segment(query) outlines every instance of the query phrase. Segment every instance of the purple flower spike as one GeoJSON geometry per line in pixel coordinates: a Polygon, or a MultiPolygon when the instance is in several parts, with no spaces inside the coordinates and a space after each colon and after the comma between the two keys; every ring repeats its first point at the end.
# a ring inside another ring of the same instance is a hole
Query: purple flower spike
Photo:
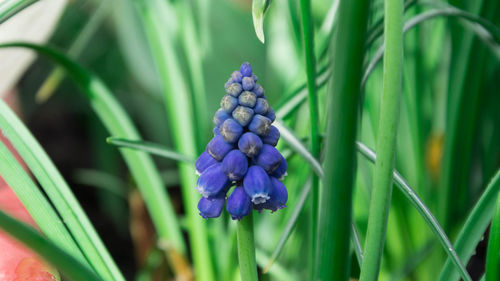
{"type": "Polygon", "coordinates": [[[282,156],[276,148],[270,145],[266,144],[264,144],[258,156],[254,159],[255,163],[261,167],[268,173],[272,173],[280,166],[282,158],[284,158],[282,156]]]}
{"type": "Polygon", "coordinates": [[[207,147],[207,151],[212,157],[218,161],[221,161],[228,152],[230,151],[235,147],[231,144],[227,143],[221,135],[217,135],[208,143],[207,147]]]}
{"type": "Polygon", "coordinates": [[[254,114],[253,110],[250,108],[243,106],[239,106],[233,111],[232,115],[235,120],[242,126],[247,126],[250,122],[251,121],[254,114]]]}
{"type": "Polygon", "coordinates": [[[240,73],[241,73],[243,77],[251,77],[252,75],[252,68],[250,64],[251,63],[245,62],[241,65],[240,69],[240,73]]]}
{"type": "Polygon", "coordinates": [[[252,205],[251,198],[248,196],[243,187],[237,186],[233,191],[227,200],[226,208],[233,220],[241,220],[245,216],[249,215],[252,209],[252,205]]]}
{"type": "Polygon", "coordinates": [[[243,179],[243,178],[247,172],[248,168],[248,161],[246,156],[240,150],[236,149],[228,153],[225,157],[222,163],[222,168],[223,172],[227,175],[229,179],[233,181],[237,181],[243,179]]]}
{"type": "Polygon", "coordinates": [[[242,87],[241,84],[237,83],[233,83],[226,87],[226,93],[236,98],[237,97],[239,96],[242,91],[242,87]]]}
{"type": "Polygon", "coordinates": [[[273,122],[275,121],[276,117],[274,110],[271,107],[266,115],[267,118],[273,122]]]}
{"type": "Polygon", "coordinates": [[[213,119],[213,123],[217,126],[219,126],[227,119],[231,117],[231,115],[227,113],[224,109],[220,108],[221,109],[218,109],[214,115],[213,119]]]}
{"type": "Polygon", "coordinates": [[[246,175],[243,181],[243,185],[246,193],[251,199],[254,204],[261,204],[266,202],[270,198],[269,194],[272,189],[272,185],[268,175],[260,166],[250,166],[246,175]]]}
{"type": "Polygon", "coordinates": [[[276,146],[278,142],[280,137],[280,133],[278,129],[274,126],[271,125],[269,132],[270,133],[266,136],[263,136],[262,139],[263,143],[268,144],[274,146],[276,146]]]}
{"type": "Polygon", "coordinates": [[[213,158],[210,154],[205,151],[200,155],[195,164],[197,174],[200,175],[209,167],[219,162],[213,158]]]}
{"type": "Polygon", "coordinates": [[[264,96],[265,92],[262,86],[258,84],[256,84],[253,89],[253,92],[257,95],[255,96],[260,97],[264,96]]]}
{"type": "Polygon", "coordinates": [[[241,83],[243,77],[240,71],[234,71],[232,74],[231,79],[232,77],[233,82],[241,83]]]}
{"type": "Polygon", "coordinates": [[[250,91],[254,88],[255,84],[254,80],[250,77],[244,77],[242,80],[242,86],[243,90],[248,91],[250,91]]]}
{"type": "Polygon", "coordinates": [[[277,178],[281,180],[285,179],[284,178],[287,174],[287,167],[288,169],[287,163],[284,157],[282,155],[281,157],[281,161],[279,167],[270,175],[277,178]]]}
{"type": "Polygon", "coordinates": [[[230,114],[238,105],[238,99],[234,97],[229,95],[225,95],[221,101],[220,105],[223,110],[230,114]]]}
{"type": "Polygon", "coordinates": [[[261,139],[256,135],[254,133],[248,132],[243,134],[240,138],[238,142],[238,146],[239,150],[246,154],[247,156],[251,158],[257,156],[261,149],[263,144],[261,139]]]}
{"type": "Polygon", "coordinates": [[[268,113],[270,107],[266,99],[264,98],[258,98],[255,105],[254,110],[256,114],[265,115],[268,113]]]}
{"type": "Polygon", "coordinates": [[[220,133],[224,138],[225,141],[229,143],[236,143],[243,132],[243,128],[238,122],[231,118],[228,119],[227,120],[226,119],[220,128],[220,133]]]}
{"type": "MultiPolygon", "coordinates": [[[[248,91],[244,91],[239,97],[239,101],[238,99],[240,105],[253,108],[256,104],[257,99],[256,95],[252,92],[248,91]]],[[[246,78],[248,78],[247,76],[246,78]]]]}
{"type": "Polygon", "coordinates": [[[265,203],[264,204],[266,209],[268,209],[274,212],[278,210],[286,207],[286,203],[288,199],[288,195],[287,190],[284,184],[279,180],[277,178],[271,177],[271,182],[273,186],[273,187],[272,191],[270,195],[270,199],[265,203]]]}
{"type": "Polygon", "coordinates": [[[205,197],[212,197],[217,196],[221,192],[228,186],[230,182],[228,178],[222,170],[222,166],[219,162],[207,168],[201,175],[198,180],[196,189],[205,197]]]}
{"type": "Polygon", "coordinates": [[[271,120],[266,117],[262,116],[263,115],[255,114],[253,118],[248,127],[250,131],[260,136],[267,136],[269,133],[271,126],[271,120]]]}
{"type": "Polygon", "coordinates": [[[198,210],[200,211],[200,215],[204,218],[206,219],[219,217],[222,211],[225,201],[225,196],[216,196],[218,197],[207,198],[203,197],[199,200],[198,205],[198,210]]]}

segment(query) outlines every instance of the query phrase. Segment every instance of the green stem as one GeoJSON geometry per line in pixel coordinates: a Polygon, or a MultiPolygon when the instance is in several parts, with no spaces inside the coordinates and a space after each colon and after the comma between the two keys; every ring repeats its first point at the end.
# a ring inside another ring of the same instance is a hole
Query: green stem
{"type": "MultiPolygon", "coordinates": [[[[300,0],[302,30],[306,65],[307,83],[309,103],[311,134],[311,151],[314,158],[318,159],[320,151],[319,133],[318,132],[319,120],[317,94],[317,90],[315,81],[316,77],[316,63],[314,51],[314,27],[311,18],[311,5],[309,0],[300,0]]],[[[319,182],[318,175],[312,174],[312,207],[311,232],[311,253],[310,253],[312,265],[315,265],[316,239],[318,212],[319,182]]],[[[310,276],[314,277],[314,266],[310,266],[310,276]]]]}
{"type": "Polygon", "coordinates": [[[485,276],[486,274],[486,281],[493,281],[500,280],[500,194],[498,194],[495,214],[493,218],[490,230],[490,234],[487,251],[485,276]]]}
{"type": "Polygon", "coordinates": [[[241,278],[242,281],[258,281],[255,249],[254,240],[253,217],[251,212],[247,217],[244,217],[241,221],[237,222],[237,241],[238,255],[241,278]]]}
{"type": "Polygon", "coordinates": [[[365,259],[361,268],[360,281],[377,281],[383,251],[389,210],[392,192],[392,176],[396,147],[396,135],[399,116],[399,104],[402,80],[403,52],[403,0],[385,0],[385,21],[384,25],[385,47],[383,79],[383,90],[381,103],[377,145],[378,157],[375,164],[374,187],[372,194],[365,247],[365,259]]]}
{"type": "Polygon", "coordinates": [[[364,45],[370,4],[370,0],[352,0],[339,2],[337,31],[332,39],[335,44],[331,54],[335,61],[332,67],[332,79],[329,93],[331,97],[329,101],[326,143],[324,187],[321,191],[317,237],[318,248],[316,254],[315,276],[314,280],[334,280],[343,281],[348,280],[351,262],[350,255],[350,237],[352,217],[352,198],[356,163],[355,152],[355,138],[357,131],[359,103],[361,99],[360,89],[364,56],[364,45]]]}

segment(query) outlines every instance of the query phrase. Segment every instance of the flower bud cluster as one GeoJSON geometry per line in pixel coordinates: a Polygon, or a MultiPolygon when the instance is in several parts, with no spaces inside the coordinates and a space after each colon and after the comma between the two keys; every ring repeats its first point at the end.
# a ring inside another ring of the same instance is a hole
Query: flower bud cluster
{"type": "Polygon", "coordinates": [[[225,204],[227,210],[233,219],[239,220],[250,213],[253,208],[259,211],[267,209],[273,212],[285,207],[288,197],[287,189],[281,181],[286,174],[287,162],[276,148],[280,135],[279,130],[272,124],[275,119],[274,111],[268,104],[264,90],[257,82],[257,77],[252,72],[252,68],[249,63],[243,63],[238,71],[234,71],[225,85],[226,94],[221,101],[220,108],[215,114],[213,120],[215,127],[213,131],[214,136],[196,162],[196,170],[200,176],[197,183],[197,190],[203,195],[198,204],[201,217],[206,219],[219,217],[225,204]],[[236,187],[230,192],[232,186],[236,187]]]}

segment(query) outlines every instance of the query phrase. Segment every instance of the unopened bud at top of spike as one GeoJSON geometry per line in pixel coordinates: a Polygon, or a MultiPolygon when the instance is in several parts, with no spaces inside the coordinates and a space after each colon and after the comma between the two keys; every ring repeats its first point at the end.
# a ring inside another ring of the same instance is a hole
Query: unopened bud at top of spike
{"type": "Polygon", "coordinates": [[[255,106],[257,99],[256,95],[252,92],[248,91],[245,91],[240,95],[238,100],[240,105],[245,106],[252,108],[255,106]]]}
{"type": "Polygon", "coordinates": [[[233,118],[242,126],[247,126],[250,122],[251,121],[254,114],[253,110],[252,109],[245,106],[237,106],[232,113],[233,118]]]}
{"type": "Polygon", "coordinates": [[[241,65],[240,69],[240,73],[241,73],[243,77],[251,77],[252,75],[252,67],[249,62],[245,62],[241,65]]]}

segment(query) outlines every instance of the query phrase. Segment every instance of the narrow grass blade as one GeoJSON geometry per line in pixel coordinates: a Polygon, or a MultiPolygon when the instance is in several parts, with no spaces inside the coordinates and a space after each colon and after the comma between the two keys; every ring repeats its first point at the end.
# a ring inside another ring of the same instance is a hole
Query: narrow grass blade
{"type": "MultiPolygon", "coordinates": [[[[276,108],[276,115],[278,119],[285,119],[294,111],[306,100],[308,93],[305,82],[299,86],[295,88],[288,93],[284,95],[283,100],[276,108]]],[[[331,73],[327,67],[324,67],[319,70],[316,75],[316,85],[317,89],[319,89],[326,85],[331,73]]]]}
{"type": "MultiPolygon", "coordinates": [[[[63,249],[81,263],[90,268],[87,261],[54,209],[27,173],[10,152],[4,143],[0,142],[0,174],[5,181],[15,193],[45,236],[54,243],[56,243],[63,249]]],[[[0,110],[3,106],[3,102],[0,98],[0,110]]]]}
{"type": "MultiPolygon", "coordinates": [[[[82,52],[88,44],[90,40],[101,25],[107,14],[108,14],[111,1],[102,1],[97,8],[69,48],[67,54],[70,58],[76,59],[82,52]]],[[[64,70],[60,67],[56,67],[47,77],[38,90],[35,96],[35,100],[40,103],[42,103],[49,99],[57,88],[65,76],[64,70]]]]}
{"type": "Polygon", "coordinates": [[[265,38],[263,28],[264,17],[271,2],[271,0],[253,0],[252,3],[252,15],[254,27],[254,29],[259,40],[263,43],[265,42],[265,38]]]}
{"type": "MultiPolygon", "coordinates": [[[[310,193],[311,189],[311,183],[309,180],[304,187],[299,195],[299,198],[296,205],[294,206],[294,210],[281,234],[278,242],[272,254],[267,263],[263,267],[263,272],[264,274],[270,271],[272,266],[273,266],[281,253],[285,244],[292,233],[297,222],[299,216],[303,210],[306,201],[310,193]]],[[[351,224],[351,241],[359,264],[362,264],[363,257],[363,253],[359,238],[354,224],[351,224]]]]}
{"type": "Polygon", "coordinates": [[[392,175],[395,160],[397,131],[399,118],[403,63],[403,0],[385,0],[385,11],[384,29],[385,35],[385,45],[383,79],[383,90],[381,98],[380,113],[378,128],[377,144],[378,158],[375,164],[373,189],[371,199],[364,253],[365,259],[360,271],[360,281],[374,281],[378,280],[383,251],[386,238],[387,225],[392,193],[393,180],[392,175]]]}
{"type": "Polygon", "coordinates": [[[79,261],[59,247],[55,243],[45,239],[32,228],[17,220],[11,217],[2,211],[0,211],[0,229],[11,235],[14,238],[32,249],[53,265],[71,280],[75,281],[104,280],[97,276],[79,261]]]}
{"type": "MultiPolygon", "coordinates": [[[[436,237],[449,258],[449,269],[452,270],[454,265],[464,280],[471,280],[455,249],[444,231],[437,220],[428,208],[406,181],[395,169],[393,175],[393,179],[398,189],[419,213],[425,221],[436,237]]],[[[500,170],[488,187],[476,208],[479,208],[472,217],[472,214],[468,220],[469,226],[463,229],[461,233],[471,233],[477,226],[479,230],[475,232],[476,242],[471,244],[476,245],[487,226],[492,216],[492,208],[494,208],[494,203],[491,199],[500,189],[500,170]],[[484,213],[486,209],[490,211],[490,216],[484,213]],[[475,224],[479,222],[479,227],[475,224]]],[[[264,268],[269,269],[273,261],[277,259],[293,228],[299,215],[303,208],[303,204],[298,204],[285,229],[280,238],[278,245],[272,255],[269,264],[264,268]]],[[[361,142],[356,142],[356,149],[364,157],[372,163],[375,163],[377,156],[375,152],[361,142]]],[[[305,201],[310,188],[306,185],[301,193],[299,202],[305,201]]],[[[307,151],[297,138],[293,142],[301,144],[303,150],[307,151]]],[[[317,173],[323,174],[323,170],[320,165],[317,173]]],[[[476,248],[473,246],[471,251],[476,248]]]]}
{"type": "Polygon", "coordinates": [[[306,160],[310,165],[314,171],[319,177],[323,177],[323,171],[321,165],[311,153],[307,149],[288,127],[286,127],[279,119],[273,124],[280,130],[281,138],[288,143],[289,146],[306,160]]]}
{"type": "MultiPolygon", "coordinates": [[[[493,48],[496,55],[500,50],[500,29],[490,22],[473,14],[458,9],[449,7],[451,8],[443,8],[430,10],[417,15],[405,22],[403,33],[407,32],[419,24],[428,20],[439,17],[449,17],[463,19],[475,24],[481,25],[481,29],[475,28],[470,28],[474,25],[465,25],[466,28],[469,28],[491,48],[493,48]],[[490,38],[494,40],[495,45],[491,45],[491,42],[485,41],[484,38],[490,38]],[[487,32],[487,37],[484,36],[483,32],[487,32]]],[[[368,78],[376,66],[383,56],[385,45],[381,45],[368,64],[364,73],[362,85],[364,87],[368,78]]]]}
{"type": "Polygon", "coordinates": [[[0,3],[0,24],[4,22],[25,8],[38,1],[36,0],[5,0],[0,3]]]}
{"type": "Polygon", "coordinates": [[[359,237],[354,221],[352,224],[351,222],[351,240],[359,267],[361,268],[363,264],[364,256],[363,251],[359,237]]]}
{"type": "MultiPolygon", "coordinates": [[[[311,4],[309,0],[301,0],[300,3],[302,31],[302,35],[304,46],[304,53],[306,69],[308,95],[308,99],[310,118],[310,143],[312,155],[315,159],[319,159],[320,151],[319,126],[319,118],[318,101],[316,83],[316,60],[314,50],[314,27],[311,14],[311,4]]],[[[311,215],[311,232],[310,251],[311,262],[310,275],[312,279],[314,276],[314,269],[316,254],[316,236],[318,216],[319,184],[319,179],[317,175],[312,175],[312,202],[311,206],[312,210],[311,215]]]]}
{"type": "MultiPolygon", "coordinates": [[[[141,20],[162,85],[165,106],[173,136],[174,146],[178,152],[196,158],[197,150],[195,128],[189,90],[175,50],[175,38],[169,24],[165,21],[167,17],[172,16],[171,4],[165,1],[154,1],[136,2],[141,20]]],[[[208,241],[207,224],[198,216],[197,203],[200,197],[194,187],[197,180],[193,164],[178,162],[184,207],[187,219],[189,237],[196,278],[201,281],[210,281],[215,280],[213,263],[210,254],[210,246],[208,241]]]]}
{"type": "Polygon", "coordinates": [[[350,268],[350,228],[352,221],[352,198],[356,165],[354,140],[356,136],[361,96],[360,88],[362,76],[362,66],[364,58],[364,43],[367,26],[370,3],[370,0],[353,0],[349,1],[340,1],[338,9],[338,20],[337,31],[333,39],[335,46],[331,52],[331,58],[335,59],[332,68],[332,74],[331,87],[328,92],[329,96],[328,114],[326,142],[325,165],[325,174],[320,202],[317,243],[322,247],[318,247],[315,279],[324,280],[336,280],[341,281],[348,280],[350,268]]]}
{"type": "MultiPolygon", "coordinates": [[[[268,272],[269,275],[273,277],[272,281],[273,280],[280,281],[287,281],[296,280],[296,275],[288,268],[283,267],[283,266],[278,263],[276,263],[274,267],[268,272]]],[[[262,251],[258,249],[256,249],[256,260],[258,265],[262,267],[263,267],[270,262],[268,256],[262,251]]]]}
{"type": "MultiPolygon", "coordinates": [[[[459,258],[465,262],[467,262],[473,254],[476,247],[482,238],[494,214],[495,202],[500,191],[500,171],[499,169],[487,186],[485,190],[468,217],[458,236],[454,245],[459,258]]],[[[449,257],[441,272],[439,280],[442,281],[452,281],[459,280],[459,276],[452,266],[452,262],[449,257]]]]}
{"type": "MultiPolygon", "coordinates": [[[[401,175],[395,169],[393,172],[393,178],[394,182],[398,188],[403,194],[417,210],[433,232],[445,251],[454,267],[460,272],[460,276],[465,280],[470,281],[472,280],[455,249],[449,240],[445,232],[435,217],[424,203],[401,175]]],[[[375,152],[360,142],[357,142],[356,145],[359,152],[367,159],[371,162],[375,164],[377,156],[375,152]]]]}
{"type": "MultiPolygon", "coordinates": [[[[34,44],[26,43],[10,43],[0,45],[0,47],[20,47],[32,49],[48,57],[63,66],[67,74],[78,84],[89,100],[95,112],[104,124],[108,131],[114,136],[140,140],[140,136],[129,117],[111,94],[109,90],[100,80],[60,53],[51,49],[34,44]]],[[[167,241],[171,250],[180,253],[185,254],[185,246],[175,214],[163,186],[158,172],[152,160],[146,153],[122,150],[121,152],[134,177],[143,196],[161,241],[167,241]]],[[[57,191],[64,190],[64,196],[57,194],[54,204],[60,203],[66,205],[66,200],[71,200],[71,206],[79,206],[63,179],[56,171],[52,164],[53,169],[49,177],[45,174],[49,182],[57,191]],[[58,184],[52,182],[53,174],[57,174],[58,184]]],[[[109,266],[111,266],[111,258],[104,254],[104,248],[80,207],[66,207],[60,209],[71,210],[78,214],[79,221],[84,221],[86,230],[90,233],[92,243],[83,247],[84,249],[97,247],[109,266]]],[[[38,160],[28,150],[27,154],[31,156],[33,161],[40,167],[38,160]]],[[[122,279],[116,275],[116,280],[122,279]]],[[[118,270],[111,270],[117,274],[118,270]]],[[[21,154],[25,160],[25,156],[21,154]]]]}
{"type": "Polygon", "coordinates": [[[267,273],[271,267],[275,262],[279,256],[286,242],[287,241],[296,225],[299,216],[304,207],[307,198],[311,190],[311,183],[309,180],[304,187],[299,195],[299,198],[296,205],[294,206],[294,210],[283,230],[278,242],[268,262],[263,269],[263,273],[267,273]]]}
{"type": "Polygon", "coordinates": [[[191,86],[192,101],[195,126],[195,134],[197,141],[198,150],[202,150],[207,141],[206,136],[208,132],[210,117],[206,109],[207,99],[206,86],[204,82],[203,59],[203,52],[201,49],[201,45],[198,34],[195,27],[195,20],[193,16],[193,9],[190,5],[190,1],[181,1],[177,4],[178,6],[179,14],[181,15],[182,25],[181,30],[182,44],[186,54],[185,55],[189,68],[188,72],[190,77],[189,81],[191,86]]]}
{"type": "Polygon", "coordinates": [[[489,236],[488,246],[487,250],[486,267],[485,273],[486,281],[493,281],[500,280],[500,193],[497,197],[496,208],[495,214],[492,220],[489,236]]]}
{"type": "Polygon", "coordinates": [[[98,274],[106,280],[124,280],[122,276],[91,223],[64,179],[41,146],[32,135],[29,131],[5,103],[0,102],[0,128],[7,137],[26,163],[30,170],[35,176],[70,231],[76,242],[90,264],[98,274]]]}
{"type": "Polygon", "coordinates": [[[149,153],[155,155],[156,155],[176,161],[182,162],[193,163],[195,161],[193,158],[183,154],[181,154],[173,150],[159,144],[143,141],[137,141],[120,138],[113,137],[109,137],[106,141],[110,144],[118,147],[131,149],[149,153]]]}
{"type": "Polygon", "coordinates": [[[248,281],[258,281],[255,247],[254,242],[254,222],[252,213],[245,217],[241,220],[237,222],[237,242],[239,265],[241,277],[241,280],[248,281]]]}
{"type": "MultiPolygon", "coordinates": [[[[372,25],[367,33],[366,47],[367,46],[368,47],[372,45],[374,41],[378,39],[379,37],[383,35],[384,29],[384,16],[381,17],[381,18],[372,25]]],[[[408,10],[412,6],[417,3],[417,0],[406,0],[404,4],[404,11],[408,10]]]]}

